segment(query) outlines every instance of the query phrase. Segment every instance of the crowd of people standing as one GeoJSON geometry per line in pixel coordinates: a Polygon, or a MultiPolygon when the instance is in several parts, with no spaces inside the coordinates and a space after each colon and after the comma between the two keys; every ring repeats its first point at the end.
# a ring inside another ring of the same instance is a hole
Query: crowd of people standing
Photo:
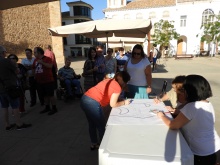
{"type": "Polygon", "coordinates": [[[6,130],[16,129],[18,130],[30,127],[32,124],[27,124],[22,122],[20,118],[20,114],[26,112],[25,107],[25,102],[29,102],[28,101],[25,96],[25,91],[29,90],[31,99],[30,103],[30,107],[35,106],[37,101],[37,93],[41,105],[46,107],[40,113],[48,112],[48,115],[52,115],[57,112],[56,104],[56,100],[54,96],[54,91],[57,87],[57,66],[55,56],[51,49],[50,44],[45,51],[40,47],[34,47],[34,54],[31,49],[28,48],[24,50],[26,57],[19,62],[18,56],[14,54],[9,54],[7,57],[7,51],[4,46],[0,46],[0,100],[1,106],[4,112],[4,121],[6,130]],[[15,120],[15,124],[9,124],[9,114],[13,114],[15,120]],[[12,113],[9,113],[9,105],[12,109],[12,113]]]}

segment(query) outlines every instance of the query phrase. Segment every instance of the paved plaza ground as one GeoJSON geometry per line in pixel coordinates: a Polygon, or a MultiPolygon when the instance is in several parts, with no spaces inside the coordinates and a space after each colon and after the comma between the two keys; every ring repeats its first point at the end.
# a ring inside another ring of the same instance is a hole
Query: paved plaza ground
{"type": "MultiPolygon", "coordinates": [[[[88,132],[88,126],[86,118],[79,105],[80,99],[76,99],[68,102],[61,100],[57,100],[58,113],[51,116],[44,114],[38,114],[44,108],[39,103],[35,106],[31,108],[27,104],[26,106],[27,114],[22,115],[22,121],[34,124],[31,128],[19,131],[15,130],[9,131],[5,131],[3,123],[3,120],[0,120],[0,165],[98,165],[98,151],[90,151],[90,144],[88,132]]],[[[210,82],[213,92],[213,97],[209,99],[214,104],[216,115],[216,128],[219,135],[220,135],[220,70],[220,57],[198,57],[191,59],[186,59],[176,60],[173,58],[169,58],[168,60],[160,59],[157,72],[152,74],[153,76],[153,82],[152,86],[154,94],[161,91],[162,85],[164,80],[168,80],[168,89],[170,88],[170,84],[173,78],[178,75],[198,74],[202,75],[210,82]]],[[[74,58],[71,65],[78,74],[81,74],[85,59],[80,57],[78,58],[74,58]]],[[[3,119],[3,114],[0,110],[0,118],[3,119]]],[[[64,64],[58,64],[59,68],[64,64]]],[[[83,84],[83,77],[81,80],[83,84]]],[[[26,92],[28,98],[28,92],[26,92]]]]}

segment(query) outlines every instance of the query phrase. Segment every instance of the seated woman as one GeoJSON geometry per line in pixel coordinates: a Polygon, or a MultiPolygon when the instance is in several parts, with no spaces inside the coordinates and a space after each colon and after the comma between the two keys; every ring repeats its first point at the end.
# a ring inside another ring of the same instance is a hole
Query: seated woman
{"type": "Polygon", "coordinates": [[[81,88],[80,81],[76,78],[80,76],[81,75],[77,75],[73,69],[73,68],[70,67],[71,61],[69,59],[65,59],[65,66],[59,69],[58,73],[58,77],[59,77],[61,81],[64,81],[66,86],[67,92],[69,96],[69,97],[73,97],[72,86],[72,85],[76,86],[77,90],[76,88],[76,95],[77,97],[81,97],[82,93],[81,92],[81,88]]]}
{"type": "Polygon", "coordinates": [[[177,116],[178,110],[178,109],[182,108],[185,102],[185,100],[182,100],[182,94],[183,96],[182,90],[183,82],[185,81],[185,77],[187,76],[181,75],[180,76],[176,76],[172,82],[172,89],[165,94],[160,98],[155,98],[154,101],[157,104],[161,102],[168,101],[170,101],[171,105],[166,107],[172,114],[174,118],[176,114],[177,116]]]}
{"type": "Polygon", "coordinates": [[[96,131],[98,130],[99,134],[99,138],[101,142],[102,139],[105,131],[105,125],[106,123],[105,118],[103,112],[103,108],[109,105],[112,107],[116,107],[130,104],[130,100],[125,100],[119,101],[119,97],[123,87],[125,86],[130,79],[130,75],[125,71],[121,71],[123,72],[118,72],[113,79],[105,79],[99,83],[95,86],[91,88],[82,96],[81,101],[81,107],[85,113],[86,116],[89,124],[89,132],[92,145],[90,146],[91,150],[98,148],[98,144],[99,144],[96,131]]]}
{"type": "Polygon", "coordinates": [[[207,80],[203,77],[199,75],[187,75],[185,81],[183,84],[184,93],[185,99],[187,103],[180,111],[176,118],[172,120],[166,116],[163,112],[157,112],[157,116],[162,119],[163,122],[171,129],[178,129],[182,128],[182,132],[189,146],[194,154],[194,165],[216,165],[220,163],[220,139],[214,127],[215,121],[215,114],[213,105],[206,99],[212,96],[212,91],[210,85],[207,80]]]}

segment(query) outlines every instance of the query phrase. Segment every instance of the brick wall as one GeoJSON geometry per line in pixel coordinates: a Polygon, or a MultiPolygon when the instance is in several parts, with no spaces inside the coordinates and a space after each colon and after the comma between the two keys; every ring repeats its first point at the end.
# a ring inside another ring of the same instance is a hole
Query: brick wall
{"type": "Polygon", "coordinates": [[[45,49],[50,44],[54,48],[54,52],[58,61],[63,61],[63,53],[62,38],[55,38],[50,36],[47,29],[54,26],[61,26],[61,22],[60,3],[59,1],[53,1],[55,2],[44,3],[19,7],[0,11],[0,45],[4,45],[9,53],[13,53],[17,55],[21,58],[25,57],[24,50],[25,48],[29,48],[33,49],[35,46],[39,46],[45,49]]]}

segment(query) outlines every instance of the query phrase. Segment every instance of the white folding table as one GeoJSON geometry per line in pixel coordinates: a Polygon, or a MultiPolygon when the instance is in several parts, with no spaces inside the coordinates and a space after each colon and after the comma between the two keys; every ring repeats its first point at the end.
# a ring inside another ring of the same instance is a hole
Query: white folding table
{"type": "MultiPolygon", "coordinates": [[[[107,123],[105,135],[104,136],[99,149],[99,165],[147,165],[145,164],[154,165],[193,165],[193,155],[184,138],[179,130],[170,130],[151,110],[162,110],[166,112],[164,104],[155,105],[151,99],[146,99],[144,100],[134,100],[130,105],[114,108],[112,110],[107,123]]],[[[167,115],[171,117],[170,113],[167,115]]]]}

